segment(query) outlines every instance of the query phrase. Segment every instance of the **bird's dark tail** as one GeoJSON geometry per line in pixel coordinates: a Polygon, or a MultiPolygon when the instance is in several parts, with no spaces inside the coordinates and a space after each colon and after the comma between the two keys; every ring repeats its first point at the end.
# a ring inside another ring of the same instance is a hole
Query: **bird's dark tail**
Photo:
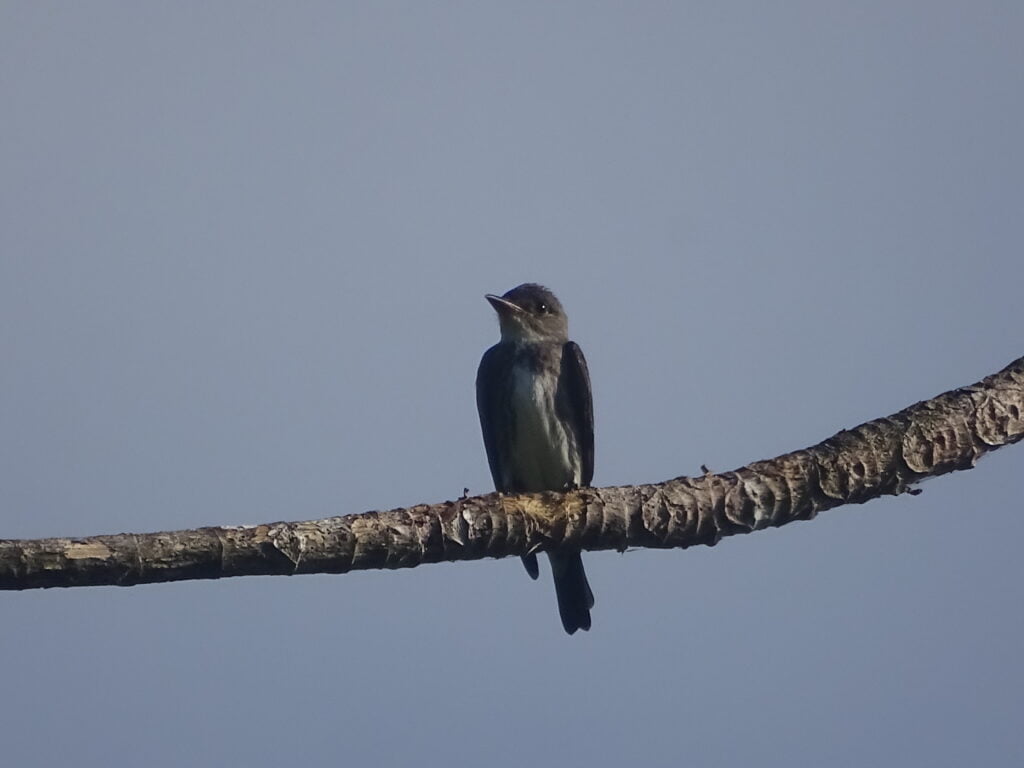
{"type": "Polygon", "coordinates": [[[560,616],[565,630],[570,635],[581,629],[585,631],[590,629],[591,625],[590,609],[594,606],[594,598],[587,579],[582,560],[581,554],[577,552],[572,554],[558,553],[549,553],[560,616]]]}

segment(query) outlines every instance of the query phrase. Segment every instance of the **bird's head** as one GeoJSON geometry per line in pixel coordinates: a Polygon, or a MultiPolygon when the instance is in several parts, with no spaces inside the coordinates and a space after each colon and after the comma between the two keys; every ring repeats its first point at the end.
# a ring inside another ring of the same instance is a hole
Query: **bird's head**
{"type": "Polygon", "coordinates": [[[498,313],[502,341],[526,343],[551,342],[568,342],[568,320],[560,302],[550,290],[538,284],[526,283],[513,288],[501,296],[487,294],[486,298],[498,313]]]}

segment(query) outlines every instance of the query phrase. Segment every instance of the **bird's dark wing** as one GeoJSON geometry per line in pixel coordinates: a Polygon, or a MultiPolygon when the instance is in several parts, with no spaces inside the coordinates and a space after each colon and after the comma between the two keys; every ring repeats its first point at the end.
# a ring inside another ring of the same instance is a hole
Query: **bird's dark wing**
{"type": "Polygon", "coordinates": [[[514,426],[509,405],[511,397],[511,379],[510,374],[512,363],[511,350],[501,345],[495,345],[485,352],[478,369],[476,381],[476,393],[478,412],[486,451],[493,482],[497,491],[506,492],[513,490],[504,486],[501,468],[503,461],[508,459],[501,454],[502,445],[511,445],[511,439],[499,440],[499,435],[509,436],[514,426]]]}
{"type": "Polygon", "coordinates": [[[594,428],[593,407],[590,378],[586,362],[581,349],[576,343],[570,341],[565,344],[562,352],[559,406],[568,417],[573,428],[581,455],[581,485],[587,486],[591,484],[594,471],[594,428]]]}
{"type": "MultiPolygon", "coordinates": [[[[594,432],[593,405],[589,372],[582,351],[578,345],[570,341],[562,349],[559,389],[556,404],[562,415],[571,425],[580,454],[581,485],[590,486],[594,470],[594,432]]],[[[587,580],[580,553],[549,553],[561,618],[566,632],[572,634],[578,629],[589,630],[591,625],[590,609],[594,606],[594,597],[587,580]]]]}
{"type": "MultiPolygon", "coordinates": [[[[514,350],[506,345],[495,345],[484,354],[477,372],[476,389],[478,412],[490,470],[495,488],[501,492],[515,492],[515,488],[508,487],[503,478],[501,468],[502,464],[508,465],[510,458],[503,453],[512,443],[511,436],[515,426],[510,404],[511,398],[511,374],[514,350]],[[503,435],[505,439],[499,439],[498,435],[503,435]]],[[[528,554],[521,559],[531,579],[538,579],[539,569],[536,554],[528,554]]]]}

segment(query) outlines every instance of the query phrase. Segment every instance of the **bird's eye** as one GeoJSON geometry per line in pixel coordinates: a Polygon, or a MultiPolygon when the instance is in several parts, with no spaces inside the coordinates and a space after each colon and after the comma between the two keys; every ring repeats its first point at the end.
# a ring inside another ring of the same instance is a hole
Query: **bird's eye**
{"type": "Polygon", "coordinates": [[[548,305],[544,303],[539,303],[537,306],[537,311],[541,314],[546,314],[550,312],[548,305]]]}

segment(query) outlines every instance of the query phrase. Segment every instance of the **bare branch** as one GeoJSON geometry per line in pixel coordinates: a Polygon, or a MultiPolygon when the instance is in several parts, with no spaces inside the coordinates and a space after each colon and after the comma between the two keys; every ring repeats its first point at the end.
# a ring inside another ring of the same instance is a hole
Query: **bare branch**
{"type": "Polygon", "coordinates": [[[673,548],[715,544],[723,537],[810,519],[824,509],[907,492],[920,480],[972,467],[983,454],[1024,438],[1024,357],[977,384],[958,389],[836,435],[812,447],[753,464],[731,472],[673,479],[660,484],[586,489],[563,494],[547,493],[504,497],[492,494],[408,508],[308,521],[143,534],[124,534],[75,539],[0,540],[0,589],[134,584],[251,575],[346,572],[351,570],[412,567],[425,563],[511,556],[563,547],[590,550],[624,549],[628,547],[673,548]]]}

